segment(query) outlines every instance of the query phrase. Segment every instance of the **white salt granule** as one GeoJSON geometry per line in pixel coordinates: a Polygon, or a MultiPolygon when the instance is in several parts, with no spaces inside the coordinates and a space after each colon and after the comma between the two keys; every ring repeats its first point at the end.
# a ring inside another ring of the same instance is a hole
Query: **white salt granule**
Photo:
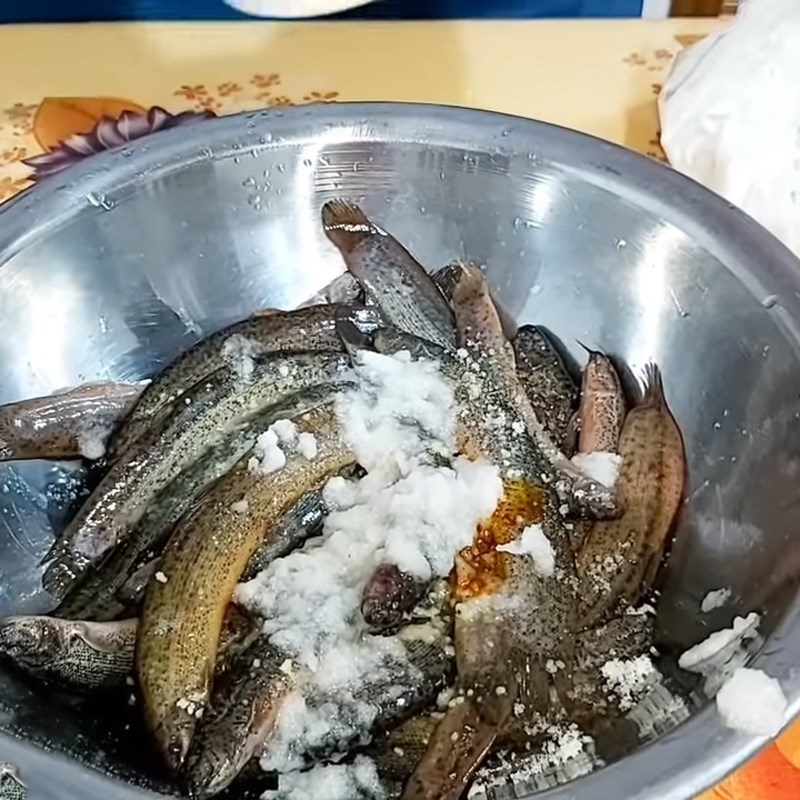
{"type": "Polygon", "coordinates": [[[88,423],[81,431],[78,438],[78,449],[81,455],[88,460],[95,461],[100,459],[105,455],[106,449],[106,443],[111,431],[110,427],[91,423],[88,423]]]}
{"type": "Polygon", "coordinates": [[[387,796],[387,791],[382,785],[374,761],[362,755],[358,755],[352,764],[319,764],[305,772],[291,773],[279,776],[279,787],[277,791],[267,791],[262,796],[262,800],[384,800],[387,796]]]}
{"type": "Polygon", "coordinates": [[[290,446],[294,444],[298,436],[296,424],[288,419],[280,419],[269,425],[269,430],[273,431],[281,445],[290,446]]]}
{"type": "Polygon", "coordinates": [[[739,667],[720,689],[716,697],[717,708],[726,726],[747,733],[765,736],[776,736],[783,726],[787,701],[779,682],[758,669],[739,667]]]}
{"type": "Polygon", "coordinates": [[[167,577],[163,572],[159,571],[157,572],[156,572],[154,576],[157,582],[164,583],[164,584],[168,582],[168,578],[167,577]]]}
{"type": "Polygon", "coordinates": [[[410,354],[404,350],[390,356],[361,350],[354,368],[358,383],[353,390],[343,392],[338,398],[336,410],[346,440],[354,447],[360,464],[369,472],[379,472],[391,479],[406,475],[419,463],[430,463],[432,453],[447,456],[455,452],[455,401],[452,389],[442,375],[436,362],[425,360],[412,361],[410,354]]]}
{"type": "Polygon", "coordinates": [[[253,358],[259,351],[258,345],[253,341],[239,334],[234,334],[227,339],[222,349],[223,356],[227,359],[231,366],[237,379],[243,383],[250,383],[254,374],[255,364],[253,358]]]}
{"type": "MultiPolygon", "coordinates": [[[[250,581],[237,587],[236,600],[264,618],[263,630],[272,644],[292,659],[297,672],[290,676],[296,689],[283,704],[262,768],[282,771],[304,767],[303,753],[333,741],[347,747],[354,737],[364,737],[374,722],[378,706],[357,699],[365,684],[386,679],[398,703],[406,702],[407,689],[418,680],[418,672],[408,661],[406,646],[400,636],[367,636],[360,608],[364,587],[379,566],[390,563],[423,581],[450,573],[457,551],[472,542],[478,524],[491,516],[504,490],[496,466],[456,457],[448,467],[438,462],[455,454],[455,404],[452,391],[433,361],[412,361],[408,353],[389,356],[363,352],[354,368],[355,388],[338,396],[336,411],[343,435],[368,473],[361,480],[330,479],[322,494],[330,510],[320,536],[310,540],[301,548],[274,562],[250,581]]],[[[328,786],[325,800],[334,796],[328,786]]]]}
{"type": "Polygon", "coordinates": [[[286,462],[286,457],[280,446],[277,434],[271,428],[259,436],[253,449],[254,455],[248,460],[248,469],[252,472],[264,475],[274,472],[282,468],[286,462]]]}
{"type": "Polygon", "coordinates": [[[297,452],[307,460],[312,460],[317,457],[318,449],[318,445],[316,437],[312,433],[304,432],[299,434],[296,446],[297,452]]]}
{"type": "Polygon", "coordinates": [[[511,542],[497,546],[496,550],[516,555],[530,555],[533,559],[537,570],[546,577],[553,576],[555,569],[555,555],[551,544],[540,525],[536,523],[525,528],[520,536],[511,542]]]}
{"type": "Polygon", "coordinates": [[[695,668],[714,657],[732,643],[756,636],[760,618],[757,613],[751,612],[746,618],[736,617],[733,621],[731,628],[714,632],[702,642],[685,651],[679,658],[678,663],[681,668],[690,671],[703,671],[695,668]]]}
{"type": "Polygon", "coordinates": [[[622,463],[622,457],[615,453],[600,451],[589,453],[579,453],[573,456],[571,460],[574,466],[590,478],[608,488],[613,488],[616,483],[622,463]]]}
{"type": "Polygon", "coordinates": [[[651,684],[660,677],[648,655],[641,655],[633,659],[612,659],[602,665],[601,670],[607,689],[618,697],[621,710],[626,711],[632,709],[639,698],[651,684]]]}
{"type": "Polygon", "coordinates": [[[701,602],[701,612],[707,613],[723,606],[731,599],[731,590],[728,588],[721,588],[721,589],[709,591],[704,597],[701,602]]]}
{"type": "Polygon", "coordinates": [[[236,513],[243,514],[247,512],[249,507],[249,503],[246,497],[242,499],[231,504],[231,509],[236,513]]]}

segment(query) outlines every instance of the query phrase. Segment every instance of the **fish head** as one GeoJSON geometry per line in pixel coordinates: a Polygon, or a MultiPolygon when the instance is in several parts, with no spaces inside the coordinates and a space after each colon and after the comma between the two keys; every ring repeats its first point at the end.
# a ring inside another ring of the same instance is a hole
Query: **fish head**
{"type": "Polygon", "coordinates": [[[161,724],[153,732],[155,740],[167,766],[174,774],[178,774],[182,768],[190,749],[196,728],[197,718],[189,711],[193,708],[190,703],[189,710],[176,707],[165,716],[161,724]]]}
{"type": "Polygon", "coordinates": [[[33,616],[9,617],[0,626],[0,652],[13,660],[33,666],[42,665],[52,660],[57,654],[62,638],[57,627],[48,618],[33,616]]]}

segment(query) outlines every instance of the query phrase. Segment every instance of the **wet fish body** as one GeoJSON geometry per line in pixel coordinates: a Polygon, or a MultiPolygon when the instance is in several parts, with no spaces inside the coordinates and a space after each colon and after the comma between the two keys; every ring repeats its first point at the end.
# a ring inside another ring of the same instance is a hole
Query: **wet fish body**
{"type": "Polygon", "coordinates": [[[563,449],[568,437],[569,424],[578,404],[578,390],[561,357],[545,330],[539,326],[527,325],[520,327],[512,343],[515,356],[517,374],[527,397],[550,438],[563,449]]]}
{"type": "Polygon", "coordinates": [[[650,588],[662,559],[682,498],[686,473],[685,451],[681,432],[665,400],[660,372],[654,364],[647,369],[644,401],[627,415],[618,447],[623,462],[616,486],[624,511],[620,519],[595,523],[575,559],[581,582],[579,615],[583,629],[594,627],[612,612],[619,603],[634,605],[650,588]]]}
{"type": "Polygon", "coordinates": [[[143,388],[137,384],[103,382],[87,384],[59,393],[0,406],[0,460],[99,458],[103,453],[108,435],[133,406],[143,388]]]}
{"type": "Polygon", "coordinates": [[[238,340],[252,343],[252,355],[280,352],[338,351],[341,347],[335,332],[336,321],[347,320],[366,330],[373,330],[379,323],[379,315],[376,309],[353,305],[325,304],[289,311],[265,310],[208,336],[190,348],[156,377],[143,393],[125,422],[115,433],[109,447],[112,460],[117,457],[144,434],[154,422],[162,417],[165,407],[169,408],[192,387],[230,363],[230,344],[238,340]]]}
{"type": "Polygon", "coordinates": [[[581,393],[579,432],[579,453],[603,452],[616,453],[626,413],[625,400],[619,376],[611,360],[605,354],[595,351],[589,351],[589,359],[583,374],[581,393]]]}
{"type": "Polygon", "coordinates": [[[213,697],[211,711],[203,720],[187,763],[187,774],[193,795],[202,798],[211,797],[226,788],[252,759],[269,752],[271,736],[283,705],[289,698],[302,696],[309,710],[325,709],[328,727],[327,734],[310,751],[302,746],[292,750],[291,757],[299,763],[309,763],[349,749],[362,741],[373,731],[389,728],[433,702],[452,674],[453,660],[449,638],[439,637],[432,639],[412,639],[406,644],[407,660],[398,660],[386,671],[354,690],[349,698],[338,694],[330,695],[308,686],[303,675],[285,669],[286,654],[276,649],[263,637],[248,651],[240,666],[241,676],[232,682],[223,697],[213,697]],[[365,704],[374,708],[375,714],[371,725],[366,723],[363,710],[365,704]]]}
{"type": "Polygon", "coordinates": [[[88,691],[118,687],[131,675],[137,620],[123,620],[111,623],[67,620],[43,616],[8,617],[0,625],[0,654],[8,658],[24,671],[40,679],[58,684],[67,688],[88,691]]]}
{"type": "MultiPolygon", "coordinates": [[[[335,390],[335,385],[313,387],[294,394],[237,424],[223,440],[212,446],[157,493],[133,531],[96,570],[90,572],[82,582],[75,587],[58,607],[56,614],[69,618],[112,619],[132,604],[136,605],[142,597],[146,582],[133,576],[138,568],[151,564],[151,573],[172,528],[210,484],[228,472],[252,448],[256,438],[278,419],[291,418],[331,401],[335,390]]],[[[325,510],[318,493],[302,501],[296,515],[290,511],[281,529],[254,555],[254,568],[282,554],[307,537],[307,525],[314,524],[324,516],[325,510]]]]}
{"type": "Polygon", "coordinates": [[[324,204],[322,211],[322,222],[326,235],[340,251],[350,272],[358,279],[368,297],[375,301],[383,312],[388,322],[404,330],[445,347],[452,347],[456,344],[452,310],[441,291],[428,273],[398,241],[372,223],[358,206],[344,200],[335,200],[324,204]]]}
{"type": "Polygon", "coordinates": [[[332,408],[323,406],[296,420],[299,429],[314,432],[320,449],[315,459],[309,461],[298,455],[289,457],[284,468],[264,476],[249,469],[245,460],[211,487],[197,507],[178,524],[163,554],[160,568],[165,580],[151,583],[146,594],[137,647],[137,675],[142,692],[146,719],[167,763],[177,770],[185,758],[198,718],[186,709],[203,711],[208,696],[212,668],[216,655],[222,616],[247,563],[281,516],[309,491],[319,489],[329,477],[355,461],[352,451],[340,440],[332,408]],[[236,508],[245,498],[248,504],[244,514],[236,508]]]}
{"type": "Polygon", "coordinates": [[[162,430],[127,450],[113,466],[67,528],[55,548],[54,559],[45,572],[43,582],[46,589],[59,599],[92,567],[97,565],[129,536],[153,499],[173,478],[212,446],[224,440],[232,428],[253,414],[279,402],[297,392],[314,386],[343,385],[347,380],[345,369],[349,363],[344,354],[329,352],[269,355],[255,359],[250,381],[243,381],[234,369],[222,368],[206,381],[185,394],[181,409],[162,430]]]}

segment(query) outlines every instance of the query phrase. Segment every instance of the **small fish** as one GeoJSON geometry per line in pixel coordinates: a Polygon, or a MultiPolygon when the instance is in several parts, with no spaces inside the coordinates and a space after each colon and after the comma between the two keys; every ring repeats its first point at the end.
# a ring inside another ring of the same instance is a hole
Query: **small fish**
{"type": "Polygon", "coordinates": [[[578,403],[578,390],[561,357],[545,330],[540,326],[526,325],[520,327],[512,343],[515,355],[517,373],[526,395],[549,437],[565,452],[569,425],[578,403]]]}
{"type": "Polygon", "coordinates": [[[517,371],[514,351],[504,333],[499,315],[489,293],[484,276],[477,267],[470,265],[463,267],[461,276],[453,290],[453,299],[459,343],[472,357],[478,367],[486,376],[489,384],[502,394],[536,446],[536,451],[544,457],[547,472],[551,473],[566,500],[579,515],[605,519],[618,513],[615,493],[581,471],[565,457],[548,432],[525,392],[517,371]]]}
{"type": "Polygon", "coordinates": [[[666,402],[660,370],[652,364],[646,368],[644,400],[626,415],[619,446],[622,463],[617,489],[624,512],[620,519],[594,523],[586,541],[576,556],[576,567],[581,581],[579,617],[583,629],[595,627],[619,604],[634,605],[651,587],[669,540],[682,498],[687,468],[683,440],[679,427],[666,402]]]}
{"type": "Polygon", "coordinates": [[[299,352],[288,354],[270,354],[253,358],[250,380],[244,381],[234,368],[223,368],[184,394],[179,410],[162,429],[129,448],[119,457],[58,540],[43,578],[44,588],[59,600],[92,568],[105,559],[129,537],[157,494],[179,473],[211,447],[224,441],[231,430],[251,416],[297,393],[315,386],[342,385],[349,380],[346,370],[350,362],[342,352],[299,352]]]}
{"type": "Polygon", "coordinates": [[[340,251],[348,268],[363,286],[365,293],[377,303],[389,323],[444,347],[452,347],[456,344],[452,310],[441,291],[428,273],[398,241],[372,223],[359,207],[345,200],[333,200],[322,207],[322,222],[326,235],[340,251]]]}
{"type": "Polygon", "coordinates": [[[426,584],[403,572],[395,564],[386,564],[379,567],[365,586],[362,599],[361,610],[363,618],[372,634],[396,629],[422,598],[428,588],[426,584]]]}
{"type": "Polygon", "coordinates": [[[603,353],[589,350],[589,359],[583,374],[579,415],[579,437],[578,450],[582,453],[605,452],[616,453],[626,413],[625,400],[619,376],[611,360],[603,353]]]}
{"type": "MultiPolygon", "coordinates": [[[[331,401],[337,385],[314,387],[294,394],[235,425],[223,438],[177,475],[154,496],[138,524],[101,564],[72,589],[56,609],[56,615],[69,618],[113,619],[140,601],[146,583],[133,576],[139,567],[156,563],[173,527],[209,485],[226,473],[251,449],[258,435],[279,419],[292,418],[331,401]]],[[[310,498],[307,507],[300,509],[298,520],[289,515],[282,529],[254,555],[255,562],[269,560],[306,537],[306,528],[300,526],[324,515],[324,510],[310,498]]]]}
{"type": "Polygon", "coordinates": [[[151,583],[146,594],[137,644],[136,669],[143,700],[146,721],[167,764],[177,771],[186,757],[199,715],[205,710],[224,611],[247,563],[282,515],[307,493],[321,488],[327,479],[355,461],[353,453],[340,439],[334,412],[330,406],[324,406],[296,419],[298,430],[313,432],[319,445],[316,458],[308,460],[299,455],[289,455],[284,467],[266,475],[250,468],[247,458],[210,488],[195,509],[182,519],[170,538],[159,565],[162,578],[151,583]],[[248,504],[244,514],[235,507],[245,497],[248,504]]]}
{"type": "Polygon", "coordinates": [[[407,658],[386,666],[371,680],[354,690],[350,698],[340,694],[329,694],[307,685],[308,676],[285,669],[286,655],[261,638],[248,652],[240,669],[241,675],[229,685],[233,688],[221,698],[213,697],[211,711],[203,720],[187,763],[187,773],[192,794],[201,798],[211,797],[226,788],[253,758],[269,753],[272,737],[283,703],[291,697],[302,697],[309,709],[325,708],[327,733],[319,737],[312,751],[308,751],[302,741],[288,743],[292,759],[304,764],[332,756],[366,740],[371,732],[389,728],[432,703],[451,677],[453,664],[450,640],[445,636],[414,638],[410,628],[406,645],[407,658]],[[365,705],[371,707],[375,714],[364,714],[365,705]]]}
{"type": "Polygon", "coordinates": [[[81,457],[96,460],[103,455],[106,440],[113,429],[128,412],[136,401],[142,389],[142,385],[105,382],[87,384],[59,393],[0,406],[0,461],[34,459],[76,459],[81,457]]]}
{"type": "Polygon", "coordinates": [[[341,347],[334,329],[338,320],[349,320],[366,330],[374,330],[381,321],[377,309],[337,304],[325,304],[289,311],[265,310],[208,336],[191,347],[159,374],[145,390],[125,422],[114,434],[109,446],[110,460],[114,460],[145,433],[157,419],[193,386],[207,378],[230,361],[230,344],[238,340],[252,343],[253,355],[282,351],[286,352],[337,351],[341,347]]]}
{"type": "Polygon", "coordinates": [[[67,688],[88,691],[122,686],[132,672],[137,620],[133,619],[110,622],[73,621],[44,616],[7,617],[0,625],[0,655],[8,658],[24,671],[38,678],[56,683],[67,688]]]}

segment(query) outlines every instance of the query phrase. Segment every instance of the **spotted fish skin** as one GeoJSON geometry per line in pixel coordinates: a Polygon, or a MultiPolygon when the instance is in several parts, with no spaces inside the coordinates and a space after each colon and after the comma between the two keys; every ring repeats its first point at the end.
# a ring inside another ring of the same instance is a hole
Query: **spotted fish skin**
{"type": "Polygon", "coordinates": [[[77,459],[83,456],[96,459],[103,454],[99,451],[90,453],[87,444],[91,439],[91,449],[102,448],[108,435],[133,406],[142,390],[142,385],[122,383],[103,382],[87,384],[59,393],[0,406],[0,461],[35,459],[77,459]]]}
{"type": "Polygon", "coordinates": [[[551,439],[565,451],[569,425],[578,404],[578,389],[545,329],[535,325],[520,326],[512,343],[515,356],[517,373],[526,395],[551,439]]]}
{"type": "Polygon", "coordinates": [[[184,395],[188,390],[228,364],[229,358],[227,348],[234,336],[252,343],[254,354],[307,351],[336,351],[342,347],[335,332],[336,323],[341,320],[349,320],[366,330],[374,330],[381,321],[377,310],[355,305],[335,303],[308,307],[291,311],[265,310],[210,335],[190,348],[158,375],[144,391],[130,414],[113,436],[109,446],[110,460],[114,460],[144,434],[157,421],[172,410],[176,400],[184,395]]]}
{"type": "Polygon", "coordinates": [[[610,358],[601,352],[589,350],[589,359],[583,374],[581,393],[579,432],[579,443],[578,448],[581,453],[602,452],[616,452],[626,413],[625,399],[618,373],[610,358]]]}
{"type": "Polygon", "coordinates": [[[341,440],[332,403],[296,418],[298,430],[315,434],[319,454],[310,461],[297,454],[290,454],[284,467],[266,475],[251,469],[247,457],[209,489],[195,508],[183,518],[171,536],[160,563],[163,580],[152,582],[147,589],[137,641],[136,671],[141,690],[146,721],[167,764],[177,772],[186,757],[198,718],[207,704],[223,615],[248,561],[284,513],[309,492],[321,488],[328,478],[356,461],[352,450],[341,440]],[[238,504],[247,499],[246,509],[238,504]]]}
{"type": "Polygon", "coordinates": [[[580,625],[584,629],[593,628],[613,613],[619,604],[634,605],[651,587],[668,545],[682,499],[687,469],[683,438],[679,427],[666,402],[660,371],[654,364],[647,367],[644,400],[626,416],[619,444],[622,465],[616,486],[624,512],[619,519],[594,523],[576,558],[576,567],[581,581],[579,612],[580,625]]]}
{"type": "Polygon", "coordinates": [[[349,380],[346,371],[349,361],[343,352],[299,352],[254,357],[251,374],[246,381],[234,368],[223,368],[188,392],[181,403],[181,409],[164,427],[128,449],[114,464],[59,539],[43,578],[43,586],[59,600],[93,568],[128,539],[155,496],[179,473],[214,445],[224,440],[233,428],[252,415],[298,392],[315,386],[344,385],[349,380]]]}
{"type": "Polygon", "coordinates": [[[438,286],[427,272],[397,240],[371,222],[358,206],[346,200],[339,199],[325,203],[321,212],[323,228],[328,237],[341,253],[349,270],[360,282],[367,296],[375,302],[383,312],[388,323],[445,347],[455,347],[455,332],[452,310],[438,286]]]}
{"type": "Polygon", "coordinates": [[[44,616],[9,617],[0,624],[0,654],[11,660],[21,669],[36,677],[75,690],[88,691],[120,687],[131,674],[133,666],[133,648],[138,620],[133,619],[107,623],[84,621],[73,621],[44,616]]]}

